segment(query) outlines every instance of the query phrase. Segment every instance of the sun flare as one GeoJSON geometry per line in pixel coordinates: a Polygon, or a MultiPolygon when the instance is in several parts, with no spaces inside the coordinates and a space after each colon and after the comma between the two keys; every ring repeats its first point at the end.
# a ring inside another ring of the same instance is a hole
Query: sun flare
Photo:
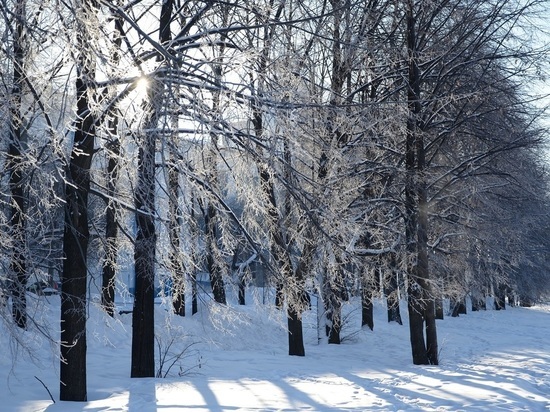
{"type": "Polygon", "coordinates": [[[137,81],[135,90],[140,98],[146,98],[147,93],[149,85],[149,80],[145,77],[140,77],[137,81]]]}

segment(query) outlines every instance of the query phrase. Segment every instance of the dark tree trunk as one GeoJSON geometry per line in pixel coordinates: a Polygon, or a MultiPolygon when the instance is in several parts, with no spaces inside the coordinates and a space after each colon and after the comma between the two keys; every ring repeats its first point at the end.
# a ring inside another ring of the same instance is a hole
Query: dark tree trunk
{"type": "Polygon", "coordinates": [[[275,304],[276,308],[281,309],[283,308],[284,300],[284,296],[283,283],[281,282],[277,282],[276,284],[275,299],[275,304]]]}
{"type": "MultiPolygon", "coordinates": [[[[289,253],[280,230],[275,193],[275,189],[270,175],[266,169],[261,168],[260,173],[260,177],[262,184],[262,188],[269,200],[268,212],[270,218],[272,247],[271,248],[275,263],[280,272],[275,276],[279,279],[285,279],[288,285],[286,291],[282,286],[282,282],[278,283],[280,286],[277,291],[278,307],[282,307],[284,296],[287,301],[289,355],[294,356],[305,356],[305,351],[303,337],[301,316],[303,309],[302,305],[303,287],[303,282],[302,273],[306,263],[308,252],[304,251],[302,255],[300,264],[298,269],[294,272],[289,253]]],[[[304,247],[304,250],[308,248],[309,244],[304,247]]]]}
{"type": "Polygon", "coordinates": [[[244,271],[238,264],[239,252],[239,248],[237,248],[234,253],[233,258],[232,265],[232,269],[235,273],[237,278],[238,288],[238,305],[246,305],[245,298],[246,298],[245,293],[246,288],[245,279],[245,275],[244,271]]]}
{"type": "Polygon", "coordinates": [[[207,212],[205,217],[205,221],[207,242],[207,267],[210,277],[210,281],[214,299],[217,303],[226,304],[226,297],[221,265],[221,257],[219,256],[217,243],[218,237],[216,225],[217,210],[210,202],[207,207],[207,212]]]}
{"type": "MultiPolygon", "coordinates": [[[[191,220],[190,225],[191,231],[192,253],[191,251],[193,261],[196,261],[197,252],[196,251],[198,239],[198,232],[196,220],[195,203],[195,196],[192,191],[191,200],[191,209],[190,214],[191,220]]],[[[197,272],[196,265],[194,265],[190,268],[191,288],[191,314],[193,315],[198,312],[198,297],[197,276],[197,272]]]]}
{"type": "MultiPolygon", "coordinates": [[[[339,0],[331,0],[332,14],[332,62],[330,75],[331,79],[329,110],[327,115],[326,128],[327,135],[331,137],[330,147],[333,142],[340,150],[344,147],[349,137],[341,128],[337,121],[338,111],[341,106],[344,85],[350,70],[350,62],[343,51],[350,39],[345,37],[347,33],[341,33],[342,21],[345,21],[350,9],[346,2],[339,0]]],[[[339,344],[341,340],[340,334],[342,325],[342,302],[345,289],[341,259],[336,255],[337,267],[333,270],[327,272],[330,278],[326,280],[329,286],[326,290],[325,302],[329,303],[330,307],[327,311],[327,319],[330,323],[329,334],[329,343],[339,344]]],[[[321,188],[325,185],[332,160],[326,145],[322,150],[319,160],[319,166],[318,177],[321,188]]],[[[372,295],[368,305],[372,316],[372,295]]],[[[373,328],[373,321],[371,316],[369,327],[373,328]]]]}
{"type": "Polygon", "coordinates": [[[244,275],[241,275],[241,277],[239,281],[238,292],[238,301],[239,305],[244,305],[246,304],[245,297],[245,291],[246,289],[244,279],[244,275]]]}
{"type": "Polygon", "coordinates": [[[87,400],[86,363],[86,353],[87,349],[86,334],[87,254],[89,238],[88,215],[88,197],[90,186],[90,170],[94,149],[96,129],[89,99],[90,86],[86,80],[95,78],[95,65],[86,35],[86,25],[92,24],[98,5],[94,2],[83,2],[80,7],[84,15],[84,20],[80,21],[77,37],[82,48],[77,63],[76,96],[76,120],[73,147],[67,172],[65,190],[65,222],[63,242],[64,259],[61,280],[61,302],[60,401],[78,401],[83,402],[87,400]]]}
{"type": "MultiPolygon", "coordinates": [[[[271,250],[274,262],[279,271],[275,275],[278,280],[277,286],[276,303],[282,307],[285,296],[287,301],[289,356],[305,356],[301,315],[303,311],[303,271],[307,264],[309,253],[309,242],[304,248],[298,269],[294,272],[289,252],[280,229],[274,183],[271,176],[265,166],[259,165],[261,188],[268,201],[268,211],[271,241],[271,250]],[[285,289],[282,283],[283,278],[289,286],[285,289]]],[[[254,117],[254,122],[257,136],[261,137],[263,132],[261,115],[258,111],[254,117]]]]}
{"type": "Polygon", "coordinates": [[[11,215],[10,224],[13,247],[10,266],[14,282],[11,288],[12,306],[12,316],[16,325],[24,330],[27,326],[26,291],[28,277],[26,257],[26,232],[25,228],[26,208],[24,189],[22,149],[22,137],[24,130],[21,108],[22,95],[24,79],[23,69],[24,65],[24,28],[26,12],[26,0],[15,2],[15,10],[14,15],[15,27],[13,31],[13,85],[11,90],[9,151],[6,168],[9,174],[9,184],[11,195],[11,215]]]}
{"type": "Polygon", "coordinates": [[[373,293],[372,286],[365,276],[368,276],[364,273],[361,279],[361,308],[362,306],[361,326],[368,326],[371,331],[374,327],[373,304],[373,293]]]}
{"type": "Polygon", "coordinates": [[[428,360],[429,364],[434,365],[438,365],[439,363],[438,356],[439,358],[439,351],[437,339],[436,321],[435,314],[435,303],[432,296],[431,298],[428,292],[425,297],[427,308],[426,306],[425,313],[426,330],[427,352],[428,360]]]}
{"type": "Polygon", "coordinates": [[[328,274],[325,278],[323,288],[323,298],[325,309],[325,316],[326,320],[325,329],[329,344],[340,344],[341,342],[342,312],[342,299],[340,274],[328,274]]]}
{"type": "Polygon", "coordinates": [[[181,316],[185,316],[185,273],[184,266],[180,254],[180,243],[181,211],[178,204],[179,198],[179,174],[177,168],[172,165],[168,168],[169,192],[170,197],[169,202],[169,207],[170,211],[169,222],[170,254],[170,267],[172,283],[172,303],[174,314],[181,316]]]}
{"type": "MultiPolygon", "coordinates": [[[[108,147],[108,161],[107,172],[108,178],[107,187],[109,198],[106,212],[105,255],[102,271],[102,306],[107,313],[112,317],[114,316],[115,306],[115,282],[118,244],[117,242],[118,230],[118,226],[116,216],[116,203],[113,199],[116,192],[116,183],[118,179],[118,172],[119,168],[118,157],[120,154],[120,144],[118,140],[114,140],[108,147]]],[[[113,133],[116,133],[116,122],[111,124],[113,133]]]]}
{"type": "Polygon", "coordinates": [[[396,257],[393,252],[390,257],[390,267],[385,278],[384,285],[384,293],[386,297],[387,310],[388,318],[388,322],[396,322],[402,326],[402,320],[400,312],[398,281],[398,275],[396,257]]]}
{"type": "MultiPolygon", "coordinates": [[[[117,204],[114,199],[116,194],[119,171],[120,142],[118,138],[118,116],[113,109],[109,115],[112,116],[108,122],[108,128],[110,133],[113,138],[106,146],[107,156],[107,193],[109,197],[107,207],[105,221],[106,230],[105,235],[105,256],[102,269],[102,288],[101,292],[102,306],[107,313],[113,318],[115,310],[115,283],[118,248],[117,238],[118,234],[118,224],[116,216],[117,212],[117,204]]],[[[124,35],[123,19],[118,16],[115,19],[115,37],[113,41],[114,47],[112,59],[115,66],[120,60],[120,48],[122,44],[122,39],[124,35]]]]}
{"type": "MultiPolygon", "coordinates": [[[[260,178],[261,190],[265,198],[267,212],[272,260],[271,266],[276,288],[275,306],[282,309],[286,297],[289,351],[290,356],[305,356],[303,337],[301,316],[303,311],[302,301],[304,289],[303,270],[308,253],[304,251],[298,268],[295,272],[292,262],[285,237],[284,229],[279,214],[275,191],[275,183],[266,163],[259,161],[257,165],[260,178]]],[[[267,62],[271,40],[275,31],[266,27],[263,34],[263,48],[259,58],[255,88],[258,97],[264,91],[263,83],[267,68],[267,62]]],[[[252,122],[256,137],[261,142],[264,138],[263,112],[261,107],[256,101],[252,108],[252,122]]],[[[284,3],[281,3],[275,13],[274,20],[278,19],[284,8],[284,3]]],[[[260,151],[264,151],[261,145],[257,146],[260,151]]],[[[306,245],[304,249],[310,247],[306,245]]]]}
{"type": "Polygon", "coordinates": [[[414,1],[408,0],[407,21],[408,74],[408,111],[406,147],[406,166],[407,172],[405,194],[406,224],[406,233],[407,251],[409,255],[408,271],[409,277],[408,294],[411,346],[414,364],[438,364],[438,350],[435,317],[435,307],[429,281],[429,272],[427,248],[428,213],[427,190],[425,179],[425,151],[422,133],[417,126],[422,110],[420,99],[420,83],[421,79],[418,61],[418,55],[416,39],[416,19],[414,13],[414,1]],[[414,266],[412,256],[416,256],[416,266],[414,266]],[[424,341],[424,321],[426,332],[426,341],[424,341]]]}
{"type": "Polygon", "coordinates": [[[303,341],[302,322],[300,313],[290,304],[287,311],[288,318],[287,322],[288,330],[289,356],[305,356],[305,351],[303,341]]]}
{"type": "Polygon", "coordinates": [[[191,314],[193,315],[197,313],[198,311],[198,292],[196,275],[196,271],[194,269],[191,273],[191,283],[192,303],[192,307],[191,314]]]}
{"type": "Polygon", "coordinates": [[[410,338],[413,361],[414,364],[429,364],[424,336],[424,309],[421,304],[422,298],[420,287],[414,282],[414,277],[410,276],[407,294],[408,294],[408,306],[409,320],[410,338]]]}
{"type": "Polygon", "coordinates": [[[516,306],[516,300],[515,295],[512,290],[508,290],[507,297],[509,306],[512,307],[516,306]]]}
{"type": "Polygon", "coordinates": [[[457,317],[461,314],[467,314],[467,312],[465,298],[460,299],[452,298],[451,301],[451,317],[457,317]]]}
{"type": "Polygon", "coordinates": [[[341,330],[342,324],[341,303],[336,303],[333,305],[332,312],[330,322],[330,326],[328,329],[328,344],[341,344],[341,330]]]}
{"type": "MultiPolygon", "coordinates": [[[[185,316],[185,268],[180,253],[180,230],[182,225],[181,212],[179,205],[179,172],[176,166],[176,158],[171,147],[170,152],[171,157],[168,169],[169,217],[168,227],[170,246],[169,256],[172,287],[171,289],[173,310],[176,315],[185,316]]],[[[173,0],[165,0],[162,3],[159,25],[159,42],[167,48],[171,39],[171,24],[173,12],[173,0]]],[[[178,119],[171,118],[171,122],[174,129],[177,129],[178,119]]],[[[170,101],[166,98],[164,102],[167,110],[170,110],[170,101]]],[[[178,95],[177,90],[172,90],[174,96],[178,95]]],[[[174,138],[175,133],[171,133],[174,138]]]]}
{"type": "Polygon", "coordinates": [[[413,62],[413,55],[416,48],[415,42],[414,23],[411,9],[407,20],[407,26],[409,57],[409,74],[408,95],[409,115],[407,121],[406,150],[406,167],[407,173],[406,178],[405,197],[406,223],[405,221],[408,281],[407,296],[409,320],[410,338],[412,354],[414,364],[428,364],[424,334],[424,321],[423,294],[417,279],[414,261],[417,250],[416,238],[417,220],[417,211],[415,187],[415,174],[416,158],[415,147],[416,113],[420,110],[417,97],[418,81],[418,70],[413,62]]]}
{"type": "Polygon", "coordinates": [[[502,285],[497,285],[499,286],[495,288],[494,305],[494,309],[497,310],[505,310],[506,308],[505,302],[506,294],[506,287],[502,285]]]}
{"type": "Polygon", "coordinates": [[[417,248],[417,270],[418,282],[422,289],[425,322],[426,334],[426,348],[429,364],[438,365],[438,347],[435,317],[435,297],[433,293],[429,277],[428,244],[428,214],[427,185],[424,178],[425,160],[424,146],[422,133],[416,134],[418,182],[418,197],[417,248]]]}
{"type": "Polygon", "coordinates": [[[154,288],[155,271],[154,266],[156,254],[156,234],[154,217],[155,209],[155,160],[158,119],[158,105],[162,95],[162,86],[155,78],[149,85],[147,116],[144,126],[145,131],[141,137],[138,155],[138,178],[134,198],[136,213],[136,222],[137,230],[134,248],[135,276],[135,293],[132,317],[132,337],[131,378],[155,377],[154,352],[154,288]]]}
{"type": "MultiPolygon", "coordinates": [[[[226,304],[226,298],[225,287],[223,279],[222,266],[223,262],[219,252],[218,241],[217,210],[211,199],[208,203],[205,219],[206,232],[207,264],[207,268],[210,275],[210,281],[214,299],[217,303],[226,304]]],[[[211,141],[208,154],[208,166],[207,176],[210,186],[217,189],[218,185],[217,150],[218,136],[213,132],[210,137],[211,141]]],[[[214,77],[216,84],[221,84],[223,71],[222,66],[226,44],[223,33],[219,43],[219,54],[213,67],[214,77]]],[[[220,90],[214,90],[212,98],[212,111],[215,117],[221,117],[220,110],[220,90]]],[[[226,19],[227,15],[222,12],[222,19],[226,19]]]]}
{"type": "Polygon", "coordinates": [[[435,300],[435,315],[436,319],[443,320],[444,318],[444,310],[443,297],[440,295],[438,295],[435,300]]]}
{"type": "Polygon", "coordinates": [[[472,311],[476,311],[485,310],[487,309],[485,296],[482,297],[472,296],[472,311]]]}

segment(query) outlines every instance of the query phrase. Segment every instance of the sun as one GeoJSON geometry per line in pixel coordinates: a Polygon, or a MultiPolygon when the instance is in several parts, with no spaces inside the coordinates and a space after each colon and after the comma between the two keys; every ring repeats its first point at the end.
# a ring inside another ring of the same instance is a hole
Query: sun
{"type": "Polygon", "coordinates": [[[149,81],[147,77],[143,76],[137,80],[135,90],[140,100],[146,99],[149,86],[149,81]]]}

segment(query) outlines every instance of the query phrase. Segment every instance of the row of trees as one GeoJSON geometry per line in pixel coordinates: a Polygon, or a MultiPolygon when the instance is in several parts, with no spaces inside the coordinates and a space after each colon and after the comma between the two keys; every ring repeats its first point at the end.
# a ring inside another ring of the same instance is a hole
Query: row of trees
{"type": "Polygon", "coordinates": [[[195,314],[201,274],[208,275],[214,301],[227,305],[227,283],[237,283],[242,304],[254,261],[264,269],[277,306],[288,313],[289,355],[305,355],[301,321],[311,293],[318,294],[324,305],[324,325],[329,343],[340,343],[342,303],[354,292],[361,295],[363,323],[372,329],[372,299],[382,289],[387,298],[389,321],[400,321],[399,291],[407,298],[413,363],[438,364],[436,323],[442,298],[449,298],[455,314],[468,294],[476,306],[488,294],[512,290],[523,303],[533,302],[550,288],[546,256],[549,219],[541,121],[543,114],[529,88],[543,77],[546,48],[536,36],[536,19],[542,17],[546,1],[370,0],[191,2],[182,0],[114,2],[89,0],[32,2],[2,0],[1,99],[4,172],[2,182],[2,293],[10,297],[13,322],[22,329],[27,328],[26,290],[37,270],[61,273],[61,400],[86,400],[86,315],[90,278],[98,283],[103,307],[110,316],[116,316],[114,299],[127,267],[135,276],[133,299],[132,377],[154,376],[154,297],[159,281],[170,286],[174,313],[185,317],[188,296],[195,314]]]}

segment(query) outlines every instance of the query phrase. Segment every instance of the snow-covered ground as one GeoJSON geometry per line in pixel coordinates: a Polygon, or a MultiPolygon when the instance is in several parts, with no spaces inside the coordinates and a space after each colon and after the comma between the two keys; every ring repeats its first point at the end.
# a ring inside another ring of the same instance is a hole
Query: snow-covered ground
{"type": "MultiPolygon", "coordinates": [[[[35,359],[16,346],[4,321],[0,327],[0,412],[136,411],[141,412],[200,411],[550,411],[550,306],[470,313],[438,322],[441,366],[414,366],[411,362],[407,325],[388,324],[382,301],[375,306],[375,331],[359,330],[357,300],[345,307],[348,314],[344,335],[348,338],[340,345],[318,344],[315,310],[305,316],[306,357],[287,356],[287,338],[282,314],[272,309],[261,309],[256,305],[241,307],[231,304],[229,312],[211,304],[203,303],[199,314],[193,317],[179,318],[171,316],[162,304],[157,306],[156,319],[160,350],[156,355],[181,356],[174,364],[168,359],[162,367],[167,378],[129,379],[131,315],[120,315],[112,321],[92,303],[88,331],[88,403],[58,402],[58,365],[56,346],[34,330],[24,333],[16,332],[35,359]],[[57,402],[53,403],[45,386],[57,402]]],[[[38,305],[34,316],[40,323],[48,323],[53,330],[58,330],[58,297],[52,296],[44,305],[38,305]]],[[[408,318],[402,305],[403,319],[408,318]]]]}

